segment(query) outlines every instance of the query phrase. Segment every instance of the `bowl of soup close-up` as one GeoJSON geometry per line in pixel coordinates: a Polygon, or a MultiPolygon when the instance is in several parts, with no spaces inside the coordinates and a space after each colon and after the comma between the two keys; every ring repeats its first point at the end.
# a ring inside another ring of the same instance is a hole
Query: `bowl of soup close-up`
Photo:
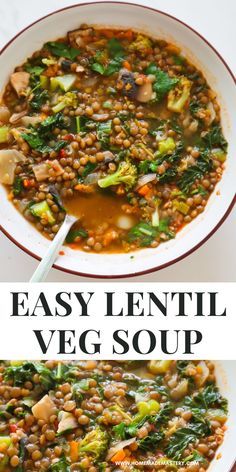
{"type": "Polygon", "coordinates": [[[97,472],[102,470],[118,472],[154,471],[167,472],[230,472],[235,458],[235,386],[234,382],[235,362],[155,360],[147,361],[79,361],[61,362],[51,361],[1,361],[0,394],[1,430],[0,442],[1,446],[0,467],[7,472],[15,470],[35,470],[56,472],[85,470],[97,472]]]}
{"type": "Polygon", "coordinates": [[[187,25],[165,13],[150,8],[126,3],[97,2],[64,8],[37,21],[20,33],[3,48],[0,58],[0,183],[1,202],[0,221],[2,231],[23,250],[39,260],[59,230],[67,213],[77,216],[78,220],[69,233],[54,267],[71,273],[97,277],[120,277],[147,273],[167,266],[183,258],[199,247],[219,228],[233,207],[235,196],[235,141],[232,134],[235,121],[236,94],[233,75],[224,60],[204,38],[187,25]]]}

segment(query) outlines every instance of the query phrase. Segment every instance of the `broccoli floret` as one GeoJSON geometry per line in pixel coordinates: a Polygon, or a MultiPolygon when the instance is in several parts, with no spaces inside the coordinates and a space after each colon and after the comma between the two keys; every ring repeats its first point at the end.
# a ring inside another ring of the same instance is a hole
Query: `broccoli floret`
{"type": "Polygon", "coordinates": [[[83,453],[87,453],[92,455],[93,456],[95,461],[96,461],[102,458],[102,457],[105,453],[108,447],[108,434],[104,431],[98,427],[87,433],[80,443],[79,448],[79,454],[83,455],[83,453]]]}
{"type": "Polygon", "coordinates": [[[124,161],[122,162],[121,162],[116,172],[105,177],[99,180],[98,179],[98,183],[99,187],[104,188],[115,185],[120,185],[118,184],[124,183],[127,188],[131,188],[135,183],[137,178],[137,167],[128,161],[124,161]]]}
{"type": "Polygon", "coordinates": [[[177,86],[172,90],[169,91],[168,98],[168,102],[167,106],[169,110],[177,113],[181,113],[188,99],[189,99],[192,82],[187,79],[186,77],[182,77],[179,82],[177,86]]]}
{"type": "Polygon", "coordinates": [[[76,93],[72,92],[66,92],[65,95],[58,98],[58,102],[52,109],[54,113],[57,113],[64,109],[67,106],[76,108],[78,103],[78,101],[76,93]]]}
{"type": "Polygon", "coordinates": [[[138,34],[137,38],[130,44],[129,49],[131,51],[137,51],[141,53],[144,53],[151,48],[152,48],[152,43],[150,39],[140,34],[138,34]]]}

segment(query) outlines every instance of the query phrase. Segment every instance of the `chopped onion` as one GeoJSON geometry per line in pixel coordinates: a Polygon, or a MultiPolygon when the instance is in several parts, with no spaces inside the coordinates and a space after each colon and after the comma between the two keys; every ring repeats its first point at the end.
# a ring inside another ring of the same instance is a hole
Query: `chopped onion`
{"type": "Polygon", "coordinates": [[[126,230],[130,229],[133,225],[133,220],[130,216],[124,215],[118,217],[116,225],[121,229],[126,230]]]}
{"type": "Polygon", "coordinates": [[[212,102],[210,102],[207,104],[207,108],[210,112],[210,117],[209,124],[211,124],[214,120],[216,116],[216,113],[213,105],[212,102]]]}
{"type": "Polygon", "coordinates": [[[109,118],[109,114],[105,113],[103,114],[93,114],[91,118],[96,121],[101,122],[101,121],[105,121],[109,118]]]}
{"type": "Polygon", "coordinates": [[[90,77],[84,80],[83,83],[84,87],[90,87],[95,86],[98,80],[98,77],[96,76],[92,76],[94,77],[90,77]]]}
{"type": "Polygon", "coordinates": [[[110,151],[104,151],[103,154],[104,158],[104,162],[107,163],[108,163],[114,160],[115,159],[115,155],[110,151]]]}
{"type": "Polygon", "coordinates": [[[99,172],[93,172],[95,173],[88,174],[85,179],[84,182],[85,185],[90,185],[97,184],[97,183],[101,176],[101,173],[99,172]]]}
{"type": "Polygon", "coordinates": [[[130,439],[122,441],[118,443],[109,449],[108,452],[106,459],[107,460],[109,461],[117,452],[121,450],[130,445],[136,441],[136,439],[135,437],[130,439]]]}
{"type": "Polygon", "coordinates": [[[136,190],[150,182],[154,181],[156,178],[156,174],[154,173],[150,173],[142,176],[138,179],[136,186],[136,190]]]}

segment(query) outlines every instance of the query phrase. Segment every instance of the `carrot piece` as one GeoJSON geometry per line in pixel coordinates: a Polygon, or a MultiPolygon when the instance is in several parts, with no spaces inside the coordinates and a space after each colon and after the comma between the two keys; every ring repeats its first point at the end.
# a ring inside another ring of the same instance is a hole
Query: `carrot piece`
{"type": "Polygon", "coordinates": [[[123,449],[121,450],[116,453],[115,454],[111,459],[111,463],[112,462],[114,463],[123,461],[126,457],[126,454],[124,450],[123,449]]]}
{"type": "Polygon", "coordinates": [[[123,67],[129,70],[130,72],[132,68],[130,63],[126,60],[123,62],[123,67]]]}
{"type": "Polygon", "coordinates": [[[71,461],[72,463],[77,462],[79,457],[79,453],[78,442],[76,441],[72,441],[68,444],[70,444],[70,455],[71,461]]]}
{"type": "Polygon", "coordinates": [[[139,195],[146,197],[151,195],[150,194],[152,193],[152,191],[147,183],[146,185],[144,185],[136,191],[140,194],[139,195]]]}

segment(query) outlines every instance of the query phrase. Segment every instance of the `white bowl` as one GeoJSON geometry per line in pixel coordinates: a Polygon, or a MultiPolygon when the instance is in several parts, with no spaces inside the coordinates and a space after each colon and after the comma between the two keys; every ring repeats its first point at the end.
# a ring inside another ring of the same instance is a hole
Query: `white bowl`
{"type": "MultiPolygon", "coordinates": [[[[65,255],[59,257],[55,267],[70,273],[95,277],[110,278],[139,275],[163,268],[183,258],[199,247],[215,232],[225,219],[235,203],[236,149],[236,142],[233,136],[233,129],[235,129],[236,91],[233,75],[224,61],[211,45],[200,35],[188,26],[177,19],[159,11],[143,6],[125,3],[113,2],[100,2],[76,5],[60,10],[41,19],[31,25],[21,32],[3,48],[0,58],[0,90],[4,87],[12,70],[35,51],[41,48],[44,42],[63,36],[69,30],[77,28],[81,23],[98,24],[113,26],[132,27],[154,36],[172,41],[180,46],[184,54],[198,67],[203,71],[210,85],[217,93],[221,107],[223,128],[226,137],[229,143],[229,154],[222,180],[218,184],[208,203],[205,211],[178,233],[175,239],[161,245],[155,249],[145,249],[135,252],[133,259],[130,254],[92,254],[65,248],[65,255]]],[[[42,257],[50,242],[20,215],[6,197],[5,190],[2,186],[0,192],[1,201],[0,210],[0,221],[3,232],[24,251],[38,259],[42,257]]]]}

